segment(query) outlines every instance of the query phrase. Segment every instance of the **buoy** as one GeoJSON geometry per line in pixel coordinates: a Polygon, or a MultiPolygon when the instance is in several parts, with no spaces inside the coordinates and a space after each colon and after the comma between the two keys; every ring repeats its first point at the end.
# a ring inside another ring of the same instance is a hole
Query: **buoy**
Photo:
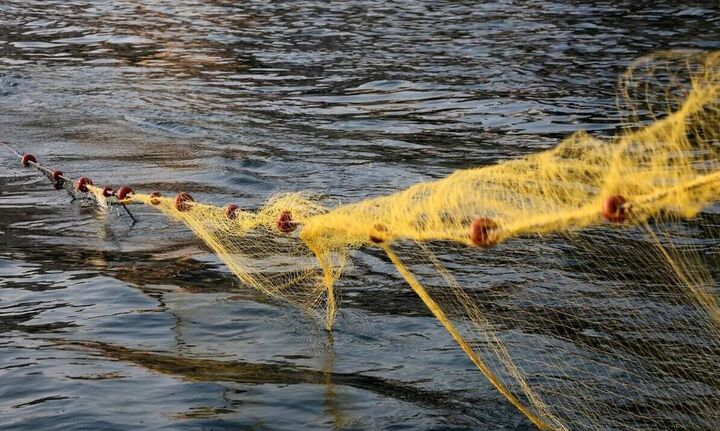
{"type": "Polygon", "coordinates": [[[134,190],[130,187],[126,186],[122,186],[117,190],[115,194],[118,200],[121,201],[125,200],[130,194],[134,194],[134,190]]]}
{"type": "Polygon", "coordinates": [[[113,195],[113,191],[111,187],[105,186],[102,191],[102,195],[106,198],[108,198],[112,196],[113,195]]]}
{"type": "Polygon", "coordinates": [[[290,211],[283,211],[278,215],[277,222],[277,229],[284,233],[288,233],[293,231],[297,228],[297,224],[292,220],[292,215],[290,211]]]}
{"type": "Polygon", "coordinates": [[[370,241],[376,244],[379,244],[385,241],[385,237],[388,231],[387,227],[382,224],[378,223],[373,226],[373,230],[369,236],[370,241]]]}
{"type": "Polygon", "coordinates": [[[64,182],[63,177],[62,179],[63,174],[60,170],[56,170],[51,173],[51,179],[53,183],[53,187],[57,190],[61,190],[63,188],[64,182]]]}
{"type": "Polygon", "coordinates": [[[161,193],[157,192],[152,192],[150,195],[150,203],[153,205],[159,205],[160,203],[160,199],[158,198],[162,197],[161,193]]]}
{"type": "Polygon", "coordinates": [[[619,195],[614,195],[607,198],[603,203],[602,211],[603,217],[609,221],[616,223],[620,223],[624,222],[627,216],[627,212],[625,206],[626,200],[623,196],[619,195]]]}
{"type": "Polygon", "coordinates": [[[75,185],[75,189],[81,192],[86,193],[88,192],[87,185],[93,185],[93,182],[88,178],[84,177],[80,177],[76,182],[75,185]]]}
{"type": "Polygon", "coordinates": [[[497,224],[492,219],[486,218],[478,218],[472,222],[470,229],[470,238],[473,244],[480,247],[488,247],[492,245],[492,242],[490,237],[493,230],[497,229],[497,224]]]}
{"type": "Polygon", "coordinates": [[[24,167],[29,167],[30,163],[37,163],[37,161],[34,155],[30,154],[24,154],[21,159],[21,162],[24,167]]]}
{"type": "Polygon", "coordinates": [[[229,219],[235,219],[237,216],[236,212],[239,208],[239,206],[234,204],[230,204],[226,206],[225,211],[225,216],[229,219]]]}
{"type": "Polygon", "coordinates": [[[194,202],[194,200],[190,194],[186,192],[181,192],[176,196],[175,201],[175,206],[178,211],[183,212],[190,210],[192,206],[187,202],[194,202]]]}

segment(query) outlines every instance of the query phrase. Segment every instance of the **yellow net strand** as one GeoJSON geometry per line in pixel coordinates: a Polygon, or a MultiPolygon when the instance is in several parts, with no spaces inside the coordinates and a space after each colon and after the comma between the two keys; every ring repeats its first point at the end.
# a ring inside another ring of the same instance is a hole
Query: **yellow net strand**
{"type": "Polygon", "coordinates": [[[471,360],[494,387],[504,396],[535,425],[542,430],[551,430],[555,429],[546,423],[527,408],[507,389],[476,353],[473,348],[469,345],[445,314],[442,309],[431,297],[426,290],[417,280],[395,253],[388,245],[382,244],[382,248],[395,266],[398,271],[431,312],[440,322],[471,360]]]}
{"type": "Polygon", "coordinates": [[[720,379],[715,371],[720,364],[720,308],[712,259],[716,256],[720,233],[707,210],[720,200],[720,53],[674,52],[657,54],[634,62],[620,80],[619,107],[628,129],[614,139],[602,140],[583,133],[573,134],[553,149],[486,167],[460,170],[441,180],[416,184],[396,193],[328,209],[318,196],[296,192],[274,196],[258,209],[228,209],[211,205],[137,193],[120,202],[103,196],[101,188],[87,186],[99,204],[145,204],[188,226],[246,285],[273,297],[286,300],[321,318],[330,331],[338,308],[338,282],[354,250],[370,246],[382,249],[408,284],[492,385],[541,430],[628,428],[629,423],[659,430],[689,422],[688,429],[709,429],[720,420],[720,379]],[[501,258],[509,286],[497,292],[485,286],[498,283],[481,271],[498,270],[494,260],[501,258]],[[607,302],[601,307],[592,300],[595,295],[607,302]],[[474,246],[492,247],[479,254],[474,246]],[[696,394],[689,402],[685,394],[696,394]]]}

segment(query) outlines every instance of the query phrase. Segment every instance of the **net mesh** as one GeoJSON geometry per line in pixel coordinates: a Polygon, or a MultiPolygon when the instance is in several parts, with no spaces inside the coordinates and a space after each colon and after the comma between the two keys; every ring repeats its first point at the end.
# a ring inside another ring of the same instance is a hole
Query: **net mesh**
{"type": "Polygon", "coordinates": [[[229,218],[226,208],[136,193],[122,202],[147,204],[190,227],[246,285],[295,304],[323,318],[330,329],[338,306],[335,286],[353,250],[364,247],[381,247],[405,280],[483,374],[514,405],[540,429],[715,429],[720,421],[720,311],[717,301],[719,217],[713,204],[720,195],[720,53],[669,52],[637,60],[620,79],[618,105],[626,130],[614,139],[601,139],[577,132],[551,150],[486,167],[458,171],[442,180],[417,184],[397,193],[328,209],[313,195],[289,194],[274,197],[258,210],[235,210],[229,218]]]}

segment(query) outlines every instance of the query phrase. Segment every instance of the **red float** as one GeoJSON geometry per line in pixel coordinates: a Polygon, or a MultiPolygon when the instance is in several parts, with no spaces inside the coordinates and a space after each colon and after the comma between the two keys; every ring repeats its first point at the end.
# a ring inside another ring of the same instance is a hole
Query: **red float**
{"type": "Polygon", "coordinates": [[[53,187],[57,190],[61,190],[63,188],[64,182],[63,177],[62,179],[63,174],[60,170],[56,170],[51,173],[51,179],[53,183],[53,187]]]}
{"type": "Polygon", "coordinates": [[[80,177],[76,182],[75,185],[75,189],[81,192],[86,193],[88,192],[87,185],[93,185],[93,182],[88,178],[84,177],[80,177]]]}
{"type": "Polygon", "coordinates": [[[102,195],[106,198],[108,198],[112,196],[113,194],[113,192],[112,188],[105,186],[102,191],[102,195]]]}
{"type": "Polygon", "coordinates": [[[160,199],[158,198],[162,197],[161,193],[157,192],[152,192],[150,195],[150,203],[153,205],[159,205],[160,203],[160,199]]]}
{"type": "Polygon", "coordinates": [[[126,186],[122,186],[117,190],[115,194],[118,200],[122,201],[126,199],[130,194],[134,194],[134,190],[130,187],[126,186]]]}
{"type": "Polygon", "coordinates": [[[472,222],[470,229],[470,238],[473,244],[480,247],[489,247],[492,243],[490,236],[493,230],[497,229],[497,224],[492,219],[486,218],[478,218],[472,222]]]}
{"type": "Polygon", "coordinates": [[[277,229],[284,233],[288,233],[294,231],[297,227],[297,223],[293,222],[292,215],[290,211],[283,211],[278,215],[277,222],[277,229]]]}
{"type": "Polygon", "coordinates": [[[239,208],[239,206],[234,204],[230,204],[226,206],[225,211],[225,216],[229,219],[234,219],[238,216],[236,212],[239,208]]]}
{"type": "Polygon", "coordinates": [[[620,195],[614,195],[607,198],[603,203],[602,211],[603,217],[609,221],[620,224],[625,221],[627,217],[627,212],[625,207],[626,199],[620,195]]]}
{"type": "Polygon", "coordinates": [[[21,159],[21,162],[24,167],[29,167],[30,163],[37,163],[37,161],[34,155],[30,154],[24,154],[21,159]]]}
{"type": "Polygon", "coordinates": [[[178,211],[183,212],[190,210],[191,206],[188,202],[194,202],[194,200],[190,194],[186,192],[181,192],[176,196],[175,201],[175,206],[178,211]]]}

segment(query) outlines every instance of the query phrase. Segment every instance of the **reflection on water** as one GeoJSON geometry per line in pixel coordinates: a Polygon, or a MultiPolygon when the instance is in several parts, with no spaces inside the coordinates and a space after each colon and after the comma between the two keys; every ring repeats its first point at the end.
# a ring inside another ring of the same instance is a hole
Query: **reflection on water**
{"type": "MultiPolygon", "coordinates": [[[[305,190],[327,194],[332,201],[347,202],[388,192],[459,168],[487,164],[551,146],[575,129],[611,135],[620,123],[614,100],[616,77],[634,57],[656,50],[674,48],[718,49],[720,12],[713,1],[651,6],[632,1],[399,2],[279,3],[201,0],[105,1],[6,0],[0,3],[0,140],[13,141],[73,177],[84,173],[99,183],[172,193],[185,189],[204,201],[254,207],[276,191],[305,190]]],[[[50,190],[44,179],[4,156],[0,161],[0,407],[6,429],[249,428],[256,429],[385,428],[530,429],[530,425],[489,386],[395,275],[387,261],[372,252],[358,254],[343,287],[342,313],[332,339],[308,315],[243,288],[183,227],[172,225],[156,214],[139,210],[140,223],[132,227],[121,214],[96,212],[50,190]]],[[[487,270],[489,287],[508,282],[487,270]]]]}
{"type": "MultiPolygon", "coordinates": [[[[60,341],[55,343],[62,348],[100,354],[104,357],[133,363],[162,374],[177,376],[193,381],[254,384],[295,385],[305,384],[326,386],[324,406],[328,413],[328,417],[332,418],[339,424],[344,423],[343,412],[334,404],[335,386],[342,386],[369,391],[382,396],[418,404],[422,407],[463,412],[462,398],[446,393],[435,393],[413,387],[402,382],[373,376],[353,373],[335,373],[332,368],[334,354],[331,345],[325,353],[327,357],[326,366],[321,370],[310,369],[284,364],[249,363],[240,361],[221,361],[210,359],[177,356],[128,348],[99,342],[74,342],[60,341]]],[[[118,375],[104,374],[97,376],[72,378],[110,379],[118,375]]],[[[327,340],[332,345],[332,340],[327,340]]]]}

